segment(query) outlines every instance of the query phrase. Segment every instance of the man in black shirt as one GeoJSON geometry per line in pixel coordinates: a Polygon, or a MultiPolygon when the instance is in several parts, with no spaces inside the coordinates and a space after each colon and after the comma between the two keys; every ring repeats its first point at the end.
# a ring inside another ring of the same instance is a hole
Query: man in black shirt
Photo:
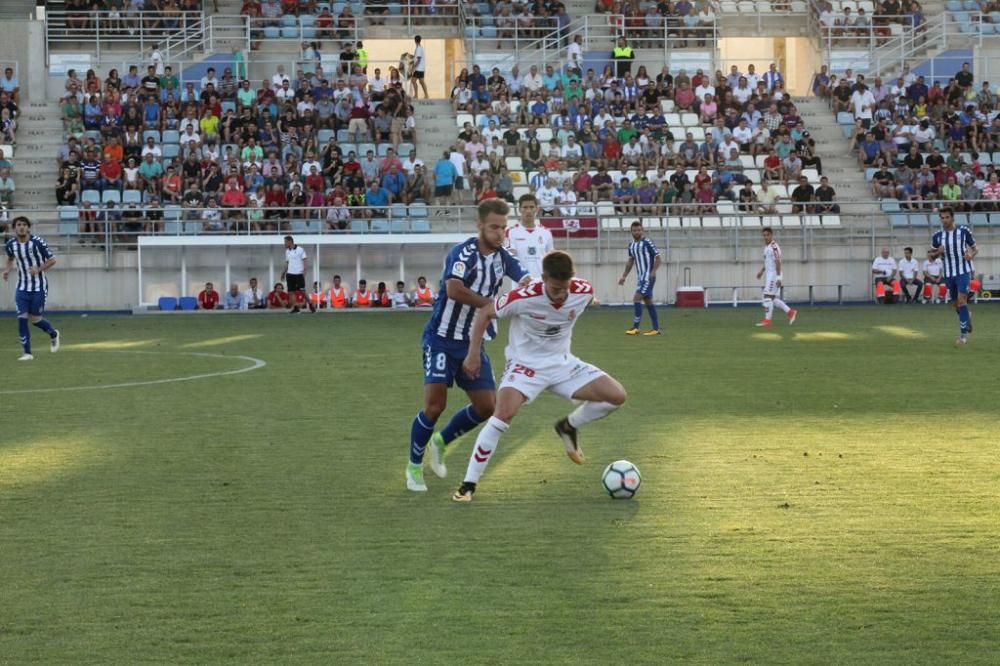
{"type": "Polygon", "coordinates": [[[804,176],[799,176],[799,184],[791,193],[791,199],[793,203],[792,210],[792,214],[799,214],[804,212],[813,213],[813,207],[805,205],[813,202],[815,192],[814,188],[809,184],[808,179],[804,176]]]}
{"type": "Polygon", "coordinates": [[[820,180],[820,185],[815,192],[815,200],[817,204],[815,207],[815,212],[820,214],[831,213],[840,213],[840,206],[834,200],[836,193],[834,189],[828,184],[828,178],[824,176],[820,180]]]}
{"type": "Polygon", "coordinates": [[[879,169],[873,174],[872,181],[873,195],[878,198],[895,198],[896,188],[896,180],[894,175],[886,166],[884,160],[880,160],[879,169]]]}
{"type": "Polygon", "coordinates": [[[144,93],[149,93],[156,94],[159,90],[159,78],[155,75],[155,66],[149,66],[147,69],[147,75],[142,78],[141,83],[141,87],[144,93]]]}
{"type": "Polygon", "coordinates": [[[955,79],[959,87],[965,92],[971,89],[974,78],[970,70],[970,64],[966,61],[962,66],[961,71],[955,75],[955,79]]]}
{"type": "Polygon", "coordinates": [[[832,94],[834,102],[834,112],[850,111],[850,105],[851,97],[853,93],[846,78],[841,78],[837,87],[835,87],[832,94]]]}

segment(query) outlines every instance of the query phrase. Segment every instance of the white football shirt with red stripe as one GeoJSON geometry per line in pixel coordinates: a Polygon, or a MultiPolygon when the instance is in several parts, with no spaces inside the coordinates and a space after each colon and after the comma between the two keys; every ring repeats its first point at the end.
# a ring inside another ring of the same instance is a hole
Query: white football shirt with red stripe
{"type": "Polygon", "coordinates": [[[562,304],[555,304],[546,296],[543,282],[535,281],[498,298],[494,304],[498,317],[511,319],[508,343],[505,352],[507,360],[515,359],[529,367],[536,368],[563,364],[570,355],[571,339],[573,326],[593,299],[593,287],[589,281],[573,277],[570,283],[568,296],[562,304]]]}

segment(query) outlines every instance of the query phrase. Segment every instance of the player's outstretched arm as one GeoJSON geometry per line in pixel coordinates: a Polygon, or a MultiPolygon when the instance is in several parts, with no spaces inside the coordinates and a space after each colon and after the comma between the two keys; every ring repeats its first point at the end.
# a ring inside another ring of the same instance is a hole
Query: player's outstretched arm
{"type": "Polygon", "coordinates": [[[463,363],[463,371],[472,379],[478,378],[481,367],[481,350],[483,338],[491,320],[497,318],[495,305],[491,300],[487,305],[480,307],[475,316],[471,330],[467,355],[463,363]]]}
{"type": "Polygon", "coordinates": [[[40,274],[46,271],[57,263],[55,257],[49,257],[44,263],[37,267],[32,267],[28,270],[33,274],[40,274]]]}
{"type": "Polygon", "coordinates": [[[483,296],[469,289],[460,279],[454,278],[449,278],[446,283],[446,293],[449,298],[461,304],[481,308],[491,303],[491,299],[483,296]]]}

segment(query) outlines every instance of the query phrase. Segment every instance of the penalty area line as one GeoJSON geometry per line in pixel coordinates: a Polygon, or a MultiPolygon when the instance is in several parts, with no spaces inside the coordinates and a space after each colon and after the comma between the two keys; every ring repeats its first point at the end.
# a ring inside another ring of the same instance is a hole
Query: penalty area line
{"type": "Polygon", "coordinates": [[[253,357],[241,355],[229,355],[200,352],[165,352],[130,350],[76,350],[76,352],[159,355],[171,355],[226,359],[235,359],[249,362],[251,364],[238,369],[151,380],[118,383],[63,387],[51,387],[32,389],[6,390],[0,391],[0,395],[12,395],[46,393],[69,391],[81,391],[126,388],[184,382],[219,377],[236,375],[254,371],[267,366],[267,361],[253,357]]]}

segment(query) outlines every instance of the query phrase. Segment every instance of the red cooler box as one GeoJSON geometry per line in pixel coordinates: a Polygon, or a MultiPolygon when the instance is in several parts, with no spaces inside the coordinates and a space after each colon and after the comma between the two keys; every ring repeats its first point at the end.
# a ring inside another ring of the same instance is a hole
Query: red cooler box
{"type": "Polygon", "coordinates": [[[697,307],[702,308],[707,307],[706,302],[705,289],[699,286],[679,287],[676,294],[675,307],[697,307]]]}

